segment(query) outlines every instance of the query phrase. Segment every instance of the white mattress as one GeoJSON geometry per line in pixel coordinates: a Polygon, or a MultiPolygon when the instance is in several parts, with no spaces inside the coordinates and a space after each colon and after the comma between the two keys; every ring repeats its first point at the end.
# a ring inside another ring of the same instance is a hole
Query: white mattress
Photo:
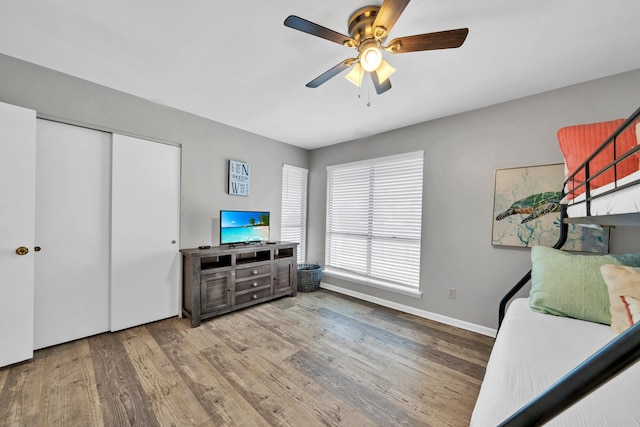
{"type": "MultiPolygon", "coordinates": [[[[592,200],[591,205],[591,216],[633,213],[640,212],[640,184],[620,190],[615,193],[592,200]]],[[[576,203],[584,201],[585,195],[584,193],[569,202],[578,204],[568,206],[567,213],[569,217],[586,217],[586,203],[576,203]]],[[[639,171],[618,180],[618,186],[640,179],[640,171],[639,171]]],[[[613,182],[590,192],[592,196],[609,190],[614,187],[613,182]]]]}
{"type": "MultiPolygon", "coordinates": [[[[471,427],[495,427],[574,368],[616,336],[609,326],[534,312],[530,309],[526,298],[521,298],[513,301],[508,310],[492,351],[485,376],[471,420],[471,427]]],[[[547,426],[640,426],[640,364],[636,364],[552,420],[547,426]]]]}

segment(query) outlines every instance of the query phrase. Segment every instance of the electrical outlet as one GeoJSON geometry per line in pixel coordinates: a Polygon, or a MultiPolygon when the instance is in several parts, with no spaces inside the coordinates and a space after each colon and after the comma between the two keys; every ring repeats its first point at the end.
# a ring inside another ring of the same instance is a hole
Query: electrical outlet
{"type": "Polygon", "coordinates": [[[448,298],[451,299],[456,299],[456,290],[455,288],[451,288],[449,289],[448,298]]]}

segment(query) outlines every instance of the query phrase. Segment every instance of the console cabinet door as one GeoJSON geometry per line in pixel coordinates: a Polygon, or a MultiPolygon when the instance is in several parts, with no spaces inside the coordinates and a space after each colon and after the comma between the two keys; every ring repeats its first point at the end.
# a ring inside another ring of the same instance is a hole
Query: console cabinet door
{"type": "Polygon", "coordinates": [[[180,147],[114,134],[113,139],[112,192],[111,293],[111,330],[114,331],[178,315],[179,309],[179,282],[181,274],[181,257],[179,253],[180,165],[181,160],[180,147]]]}
{"type": "Polygon", "coordinates": [[[219,271],[221,272],[201,273],[201,311],[202,315],[215,313],[229,308],[231,305],[230,271],[219,271]]]}
{"type": "Polygon", "coordinates": [[[29,359],[33,356],[34,298],[34,256],[35,178],[36,120],[36,112],[0,102],[0,195],[0,273],[0,367],[29,359]],[[21,256],[15,251],[19,248],[24,248],[30,251],[21,256]]]}
{"type": "Polygon", "coordinates": [[[290,258],[286,260],[280,260],[276,262],[276,273],[274,279],[274,285],[275,287],[274,294],[290,291],[294,282],[293,274],[295,274],[295,270],[296,266],[290,258]]]}

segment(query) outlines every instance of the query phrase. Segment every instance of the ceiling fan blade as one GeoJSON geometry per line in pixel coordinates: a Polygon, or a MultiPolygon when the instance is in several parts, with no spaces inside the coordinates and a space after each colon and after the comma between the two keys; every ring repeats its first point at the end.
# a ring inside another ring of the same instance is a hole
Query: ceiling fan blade
{"type": "Polygon", "coordinates": [[[385,81],[381,82],[380,81],[377,71],[373,71],[369,74],[371,74],[372,80],[375,88],[378,95],[380,95],[389,90],[392,86],[389,78],[388,77],[385,81]]]}
{"type": "Polygon", "coordinates": [[[338,74],[350,67],[358,58],[352,58],[344,61],[338,64],[313,80],[306,84],[306,87],[312,88],[316,88],[338,74]]]}
{"type": "Polygon", "coordinates": [[[442,49],[455,48],[460,47],[464,42],[468,33],[468,28],[463,28],[459,29],[451,30],[397,38],[391,41],[386,49],[392,53],[402,53],[418,51],[442,49]]]}
{"type": "Polygon", "coordinates": [[[380,39],[385,37],[389,33],[399,17],[407,6],[410,0],[384,0],[377,14],[372,28],[383,27],[386,31],[379,34],[374,31],[375,36],[380,39]]]}
{"type": "Polygon", "coordinates": [[[357,47],[357,42],[352,38],[299,17],[298,16],[290,15],[285,19],[284,24],[285,26],[337,43],[349,47],[357,47]]]}

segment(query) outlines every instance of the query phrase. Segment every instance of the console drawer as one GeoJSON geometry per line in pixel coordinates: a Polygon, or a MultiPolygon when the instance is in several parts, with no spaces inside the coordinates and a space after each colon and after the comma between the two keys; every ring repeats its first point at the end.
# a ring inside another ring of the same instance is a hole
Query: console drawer
{"type": "Polygon", "coordinates": [[[246,278],[248,278],[265,274],[271,274],[271,267],[272,269],[271,263],[265,263],[267,264],[262,264],[251,267],[243,268],[236,268],[236,280],[240,280],[246,278]]]}
{"type": "Polygon", "coordinates": [[[268,297],[272,295],[271,288],[265,288],[267,289],[257,290],[254,292],[249,292],[239,295],[236,294],[235,299],[235,305],[239,305],[255,301],[268,297]]]}
{"type": "Polygon", "coordinates": [[[250,279],[236,282],[235,291],[239,292],[254,288],[259,288],[271,285],[272,281],[271,275],[265,276],[256,278],[252,280],[250,279]]]}

